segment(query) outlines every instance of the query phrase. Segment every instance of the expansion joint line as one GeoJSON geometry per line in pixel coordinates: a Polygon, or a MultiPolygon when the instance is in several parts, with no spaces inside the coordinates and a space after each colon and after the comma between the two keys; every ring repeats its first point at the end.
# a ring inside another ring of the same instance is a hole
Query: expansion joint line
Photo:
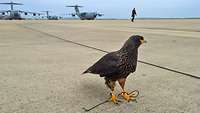
{"type": "MultiPolygon", "coordinates": [[[[42,34],[48,36],[52,38],[55,38],[61,40],[65,42],[70,43],[84,47],[99,51],[106,53],[110,53],[108,51],[104,50],[94,47],[83,44],[69,40],[61,38],[55,35],[50,34],[46,32],[44,32],[40,30],[35,29],[33,28],[18,24],[20,26],[26,29],[32,30],[32,31],[41,33],[42,34]]],[[[200,76],[191,74],[185,72],[179,71],[176,70],[171,68],[165,67],[151,63],[139,60],[138,61],[138,62],[144,64],[159,68],[164,70],[168,70],[168,71],[180,74],[191,77],[196,79],[200,79],[200,76]]]]}

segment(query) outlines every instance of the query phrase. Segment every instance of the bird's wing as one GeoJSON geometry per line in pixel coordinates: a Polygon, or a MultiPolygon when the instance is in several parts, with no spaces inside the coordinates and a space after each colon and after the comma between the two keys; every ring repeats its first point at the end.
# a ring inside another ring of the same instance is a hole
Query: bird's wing
{"type": "Polygon", "coordinates": [[[115,52],[114,52],[107,54],[104,56],[92,66],[85,72],[87,72],[96,74],[100,74],[101,76],[105,76],[114,75],[119,73],[118,67],[120,62],[119,58],[115,52]]]}

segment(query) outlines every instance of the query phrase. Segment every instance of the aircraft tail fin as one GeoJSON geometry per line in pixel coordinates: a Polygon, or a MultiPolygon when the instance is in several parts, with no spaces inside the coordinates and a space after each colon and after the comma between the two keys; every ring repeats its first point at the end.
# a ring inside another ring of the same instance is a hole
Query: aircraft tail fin
{"type": "Polygon", "coordinates": [[[74,8],[76,12],[76,14],[79,14],[80,13],[79,8],[80,7],[84,7],[82,6],[77,5],[74,5],[70,6],[65,6],[68,7],[74,7],[74,8]]]}

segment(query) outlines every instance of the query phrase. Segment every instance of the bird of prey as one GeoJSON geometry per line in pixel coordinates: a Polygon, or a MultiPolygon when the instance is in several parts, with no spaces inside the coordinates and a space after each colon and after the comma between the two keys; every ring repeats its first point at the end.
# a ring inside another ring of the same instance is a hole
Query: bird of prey
{"type": "Polygon", "coordinates": [[[132,95],[125,91],[124,87],[126,79],[129,74],[134,72],[136,71],[138,54],[138,49],[140,45],[146,42],[143,37],[144,36],[134,35],[128,39],[120,50],[112,52],[109,53],[104,56],[98,61],[93,65],[83,72],[83,74],[87,73],[98,74],[101,76],[99,77],[104,77],[106,86],[111,89],[111,101],[115,103],[118,103],[119,99],[118,101],[117,97],[114,92],[115,84],[117,80],[122,89],[121,96],[127,101],[133,100],[136,98],[132,95]]]}

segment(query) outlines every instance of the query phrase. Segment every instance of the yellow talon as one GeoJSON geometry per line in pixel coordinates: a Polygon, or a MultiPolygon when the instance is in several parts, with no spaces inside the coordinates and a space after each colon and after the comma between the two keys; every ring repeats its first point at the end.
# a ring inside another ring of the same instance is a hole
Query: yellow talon
{"type": "Polygon", "coordinates": [[[124,99],[128,101],[128,102],[132,100],[136,100],[137,94],[130,93],[130,94],[124,91],[124,92],[121,93],[121,95],[124,99]]]}
{"type": "Polygon", "coordinates": [[[111,101],[115,103],[117,103],[117,97],[116,96],[112,94],[111,101]]]}
{"type": "Polygon", "coordinates": [[[111,99],[109,100],[116,104],[120,104],[118,103],[121,102],[121,100],[118,100],[116,95],[112,92],[111,95],[111,99]]]}

